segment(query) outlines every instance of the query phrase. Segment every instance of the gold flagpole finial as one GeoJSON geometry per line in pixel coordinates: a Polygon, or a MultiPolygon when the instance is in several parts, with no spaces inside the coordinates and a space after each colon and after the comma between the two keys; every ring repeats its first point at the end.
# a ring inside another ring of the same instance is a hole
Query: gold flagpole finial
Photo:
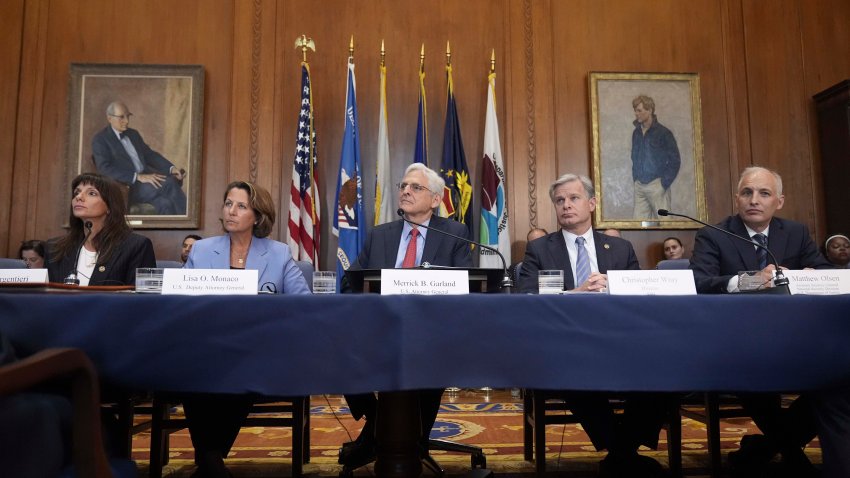
{"type": "Polygon", "coordinates": [[[302,34],[301,36],[296,39],[295,44],[295,49],[301,49],[302,53],[302,61],[306,63],[307,61],[307,50],[309,49],[315,52],[315,44],[313,40],[302,34]]]}
{"type": "Polygon", "coordinates": [[[490,74],[495,73],[495,62],[496,64],[495,55],[495,49],[493,49],[491,54],[490,65],[490,74]]]}
{"type": "Polygon", "coordinates": [[[384,40],[382,39],[380,55],[380,66],[383,67],[385,66],[385,57],[386,53],[385,49],[384,40]]]}
{"type": "Polygon", "coordinates": [[[450,43],[451,42],[447,41],[446,53],[446,57],[447,67],[450,67],[451,65],[451,56],[450,43]]]}
{"type": "Polygon", "coordinates": [[[353,35],[352,35],[350,40],[349,49],[349,62],[353,64],[354,58],[354,42],[353,35]]]}
{"type": "Polygon", "coordinates": [[[424,72],[425,68],[424,64],[425,58],[424,43],[422,43],[420,54],[420,72],[424,72]]]}

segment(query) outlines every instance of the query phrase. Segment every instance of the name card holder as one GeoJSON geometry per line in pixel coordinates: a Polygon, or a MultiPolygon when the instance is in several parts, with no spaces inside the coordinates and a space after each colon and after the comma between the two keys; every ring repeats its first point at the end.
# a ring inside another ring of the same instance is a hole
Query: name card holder
{"type": "Polygon", "coordinates": [[[787,270],[783,271],[789,282],[789,290],[792,295],[829,295],[850,294],[850,269],[826,269],[824,270],[787,270]]]}
{"type": "Polygon", "coordinates": [[[48,269],[0,269],[0,283],[48,283],[48,269]]]}
{"type": "Polygon", "coordinates": [[[610,295],[696,295],[696,289],[692,270],[619,270],[617,271],[608,271],[608,289],[610,295]]]}
{"type": "Polygon", "coordinates": [[[162,289],[162,295],[256,295],[258,291],[258,270],[204,269],[185,269],[167,268],[163,270],[162,289]]]}
{"type": "Polygon", "coordinates": [[[461,295],[469,293],[469,275],[467,270],[435,270],[413,269],[382,269],[381,274],[381,295],[390,295],[408,294],[413,295],[461,295]]]}

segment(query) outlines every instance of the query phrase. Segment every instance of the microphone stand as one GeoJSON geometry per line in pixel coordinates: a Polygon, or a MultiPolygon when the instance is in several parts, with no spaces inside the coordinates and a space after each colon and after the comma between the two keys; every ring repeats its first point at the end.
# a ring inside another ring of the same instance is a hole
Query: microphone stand
{"type": "Polygon", "coordinates": [[[775,294],[786,295],[790,295],[789,281],[782,271],[774,254],[765,246],[753,240],[725,230],[716,226],[686,215],[671,212],[665,209],[659,209],[657,212],[659,216],[671,216],[682,217],[698,223],[742,241],[749,243],[758,248],[765,250],[770,258],[775,268],[776,273],[773,279],[773,283],[776,290],[775,294]]]}
{"type": "Polygon", "coordinates": [[[84,227],[86,231],[82,242],[80,246],[77,250],[73,267],[74,269],[63,281],[64,284],[69,285],[79,285],[80,283],[78,276],[78,266],[79,258],[81,251],[88,239],[92,231],[93,225],[91,221],[84,221],[84,227]]]}
{"type": "Polygon", "coordinates": [[[504,293],[510,294],[514,285],[509,273],[506,261],[502,253],[494,248],[461,236],[456,235],[445,231],[427,226],[423,224],[417,223],[406,218],[402,209],[398,209],[397,214],[406,222],[412,225],[436,232],[483,248],[491,251],[498,255],[503,265],[503,277],[499,285],[501,292],[504,293]]]}

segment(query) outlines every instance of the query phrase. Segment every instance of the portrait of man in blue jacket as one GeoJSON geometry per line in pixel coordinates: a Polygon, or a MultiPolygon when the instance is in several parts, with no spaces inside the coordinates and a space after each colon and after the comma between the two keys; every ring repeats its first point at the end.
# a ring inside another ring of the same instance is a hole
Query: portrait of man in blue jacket
{"type": "Polygon", "coordinates": [[[679,173],[681,162],[679,150],[675,138],[670,130],[659,122],[655,113],[655,101],[647,95],[638,95],[632,102],[635,116],[631,155],[634,186],[634,218],[639,219],[658,219],[657,209],[671,209],[671,193],[670,188],[679,173]]]}

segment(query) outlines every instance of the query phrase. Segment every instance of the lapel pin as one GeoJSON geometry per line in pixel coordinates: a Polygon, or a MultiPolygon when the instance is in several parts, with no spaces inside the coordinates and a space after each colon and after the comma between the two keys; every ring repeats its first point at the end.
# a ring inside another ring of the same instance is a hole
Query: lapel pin
{"type": "Polygon", "coordinates": [[[98,272],[104,272],[106,270],[105,266],[101,265],[98,270],[100,271],[98,272]]]}
{"type": "Polygon", "coordinates": [[[606,244],[603,245],[604,249],[610,249],[610,245],[606,243],[606,244]]]}

